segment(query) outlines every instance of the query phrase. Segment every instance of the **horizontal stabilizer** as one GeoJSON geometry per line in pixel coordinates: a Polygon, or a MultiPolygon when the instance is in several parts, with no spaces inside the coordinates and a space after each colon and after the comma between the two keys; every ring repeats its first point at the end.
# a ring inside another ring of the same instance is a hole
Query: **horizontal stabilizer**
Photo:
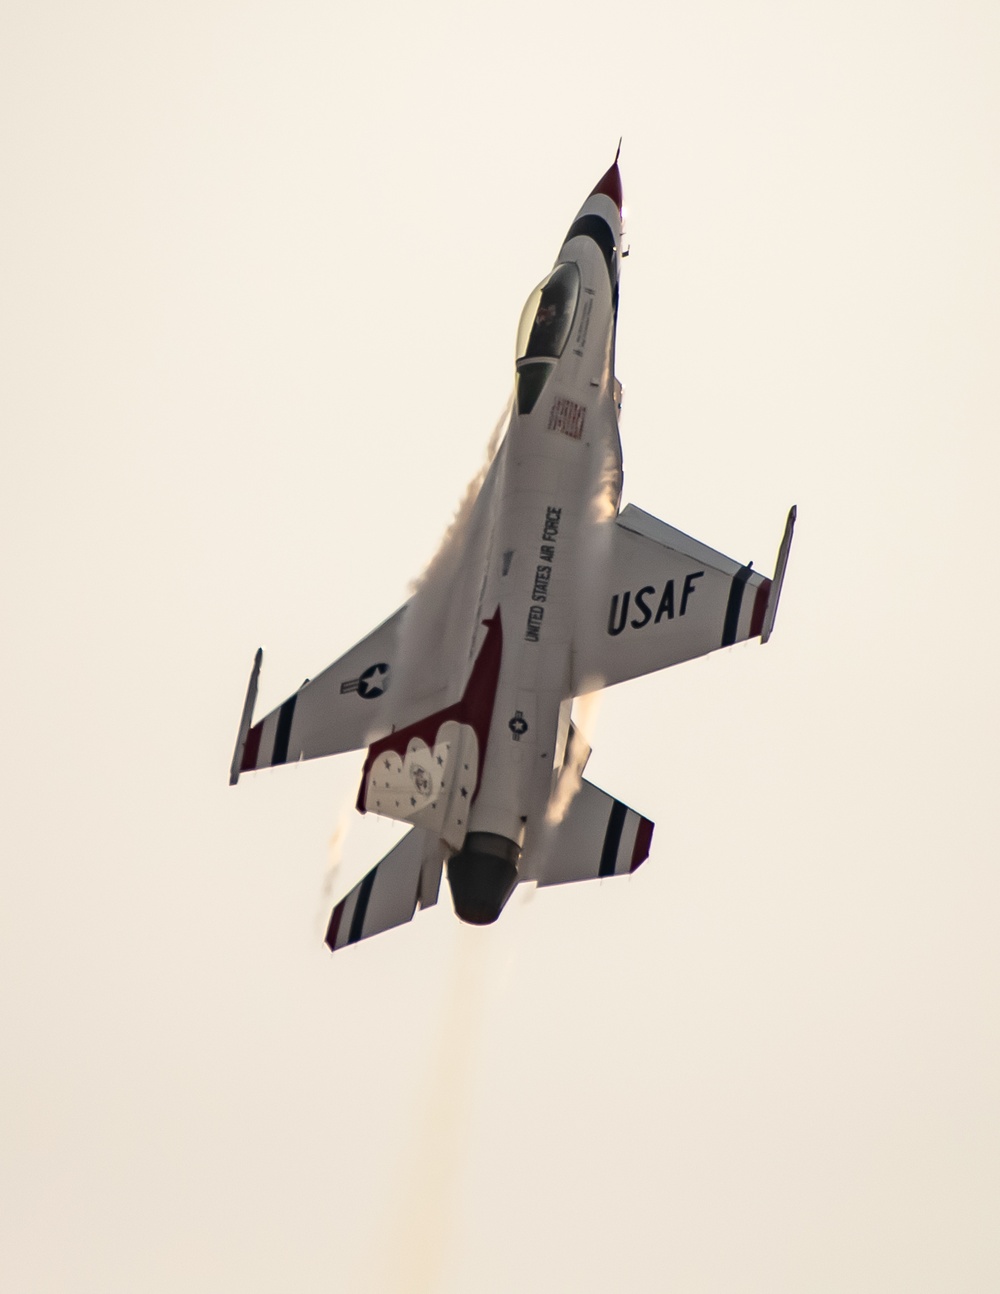
{"type": "Polygon", "coordinates": [[[445,850],[440,841],[430,833],[414,827],[335,907],[328,926],[325,942],[332,951],[409,922],[418,908],[432,907],[437,902],[445,850]]]}
{"type": "Polygon", "coordinates": [[[583,780],[565,815],[543,847],[541,856],[523,879],[536,880],[539,887],[633,873],[648,856],[654,824],[607,793],[583,780]]]}

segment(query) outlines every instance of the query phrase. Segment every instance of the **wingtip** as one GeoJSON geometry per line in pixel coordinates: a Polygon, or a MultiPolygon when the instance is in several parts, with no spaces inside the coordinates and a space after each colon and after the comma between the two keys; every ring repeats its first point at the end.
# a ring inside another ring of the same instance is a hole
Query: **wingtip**
{"type": "Polygon", "coordinates": [[[797,512],[797,506],[793,505],[789,511],[777,558],[760,635],[761,643],[767,643],[772,633],[789,555],[797,512]]]}
{"type": "Polygon", "coordinates": [[[248,735],[251,729],[264,648],[258,647],[254,658],[254,662],[249,680],[235,748],[230,770],[229,785],[236,785],[244,768],[244,752],[248,735]]]}
{"type": "Polygon", "coordinates": [[[324,942],[331,952],[337,951],[337,940],[340,926],[346,902],[346,896],[335,905],[330,917],[324,942]]]}

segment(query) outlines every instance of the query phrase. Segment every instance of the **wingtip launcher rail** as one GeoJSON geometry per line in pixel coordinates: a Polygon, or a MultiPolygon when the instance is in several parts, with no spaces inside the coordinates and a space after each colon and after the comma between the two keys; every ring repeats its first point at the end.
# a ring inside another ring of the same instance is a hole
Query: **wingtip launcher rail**
{"type": "Polygon", "coordinates": [[[230,772],[229,784],[234,785],[238,782],[240,773],[244,748],[252,722],[258,687],[259,676],[262,662],[263,649],[259,647],[255,655],[254,662],[249,681],[230,772]]]}
{"type": "Polygon", "coordinates": [[[789,511],[783,536],[779,549],[771,588],[760,636],[762,644],[767,642],[772,632],[791,545],[794,527],[797,515],[797,508],[794,504],[789,511]]]}

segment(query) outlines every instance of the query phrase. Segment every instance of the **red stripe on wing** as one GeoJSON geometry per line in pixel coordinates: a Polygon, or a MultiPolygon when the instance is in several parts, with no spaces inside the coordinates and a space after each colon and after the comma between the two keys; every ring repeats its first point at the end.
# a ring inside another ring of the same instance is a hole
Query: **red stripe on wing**
{"type": "Polygon", "coordinates": [[[250,729],[245,740],[240,768],[241,772],[256,770],[262,734],[263,720],[250,729]]]}
{"type": "Polygon", "coordinates": [[[764,618],[772,584],[771,579],[764,579],[762,583],[757,590],[752,614],[749,634],[751,638],[759,636],[762,630],[764,618]]]}

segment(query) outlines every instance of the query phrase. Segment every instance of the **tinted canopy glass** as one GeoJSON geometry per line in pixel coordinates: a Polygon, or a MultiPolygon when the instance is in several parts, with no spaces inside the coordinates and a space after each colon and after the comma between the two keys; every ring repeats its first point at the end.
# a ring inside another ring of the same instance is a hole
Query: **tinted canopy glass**
{"type": "Polygon", "coordinates": [[[526,304],[519,324],[517,343],[517,360],[541,358],[556,359],[560,356],[570,334],[580,288],[579,271],[574,264],[564,263],[556,266],[552,273],[533,291],[526,304]]]}
{"type": "Polygon", "coordinates": [[[552,361],[539,361],[531,360],[518,363],[516,375],[516,399],[517,413],[525,415],[531,413],[555,365],[552,361]]]}

